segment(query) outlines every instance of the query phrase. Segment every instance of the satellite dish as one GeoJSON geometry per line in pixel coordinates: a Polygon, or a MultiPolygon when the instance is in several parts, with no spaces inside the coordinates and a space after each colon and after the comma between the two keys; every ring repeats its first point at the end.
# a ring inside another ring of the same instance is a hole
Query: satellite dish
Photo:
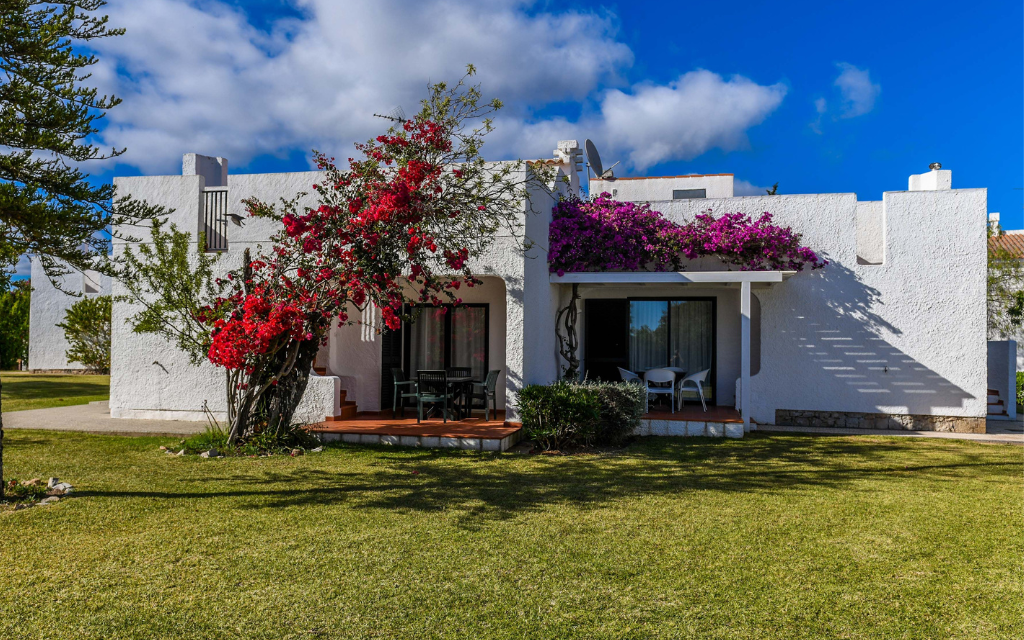
{"type": "Polygon", "coordinates": [[[594,170],[596,176],[599,178],[603,176],[603,168],[599,154],[596,147],[590,139],[585,139],[585,150],[590,168],[594,170]]]}

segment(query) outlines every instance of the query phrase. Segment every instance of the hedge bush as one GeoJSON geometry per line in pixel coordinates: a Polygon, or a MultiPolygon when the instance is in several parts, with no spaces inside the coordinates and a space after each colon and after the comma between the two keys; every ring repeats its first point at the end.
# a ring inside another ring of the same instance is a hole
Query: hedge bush
{"type": "Polygon", "coordinates": [[[645,389],[638,384],[622,382],[588,382],[584,385],[597,392],[600,403],[600,421],[595,439],[595,444],[617,446],[621,445],[639,428],[645,407],[645,389]]]}
{"type": "Polygon", "coordinates": [[[530,384],[519,393],[518,406],[526,437],[535,441],[540,448],[547,450],[593,445],[620,445],[635,431],[643,414],[644,402],[644,390],[637,385],[625,383],[584,383],[560,381],[548,386],[530,384]]]}
{"type": "Polygon", "coordinates": [[[600,420],[600,400],[597,392],[580,384],[561,381],[548,386],[538,385],[528,385],[519,393],[518,406],[526,437],[535,441],[539,447],[546,450],[588,445],[593,442],[600,420]]]}

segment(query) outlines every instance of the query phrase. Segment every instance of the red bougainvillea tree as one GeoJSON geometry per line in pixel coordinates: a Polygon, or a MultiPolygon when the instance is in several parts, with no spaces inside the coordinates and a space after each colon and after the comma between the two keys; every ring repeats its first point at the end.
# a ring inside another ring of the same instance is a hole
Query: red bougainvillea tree
{"type": "Polygon", "coordinates": [[[491,114],[502,106],[499,101],[483,102],[478,87],[466,84],[474,70],[470,65],[466,76],[454,85],[432,84],[419,112],[410,119],[398,121],[383,134],[356,147],[357,154],[339,168],[331,157],[316,153],[320,176],[312,188],[316,204],[306,207],[310,194],[301,194],[276,206],[255,200],[244,201],[250,216],[280,223],[269,249],[253,257],[246,251],[240,268],[214,280],[215,260],[196,252],[187,234],[154,226],[151,245],[126,250],[119,278],[128,292],[122,297],[138,309],[130,319],[136,331],[161,334],[189,354],[194,363],[206,359],[227,371],[229,442],[259,434],[274,436],[284,434],[306,387],[313,360],[332,326],[372,315],[375,329],[398,329],[408,301],[427,304],[458,303],[464,287],[480,285],[469,265],[499,234],[519,239],[529,182],[548,178],[522,162],[486,163],[479,153],[485,137],[492,129],[491,114]],[[361,314],[370,306],[380,313],[361,314]]]}
{"type": "Polygon", "coordinates": [[[526,170],[522,162],[487,164],[479,154],[484,136],[493,129],[488,115],[502,106],[499,101],[481,103],[480,91],[463,79],[455,85],[433,84],[420,112],[364,144],[356,145],[359,158],[349,158],[344,171],[322,153],[315,158],[324,178],[312,186],[319,198],[316,206],[299,208],[300,197],[276,207],[254,200],[245,201],[250,216],[278,221],[282,225],[268,254],[245,260],[246,267],[222,280],[223,293],[199,313],[212,328],[208,360],[231,371],[231,440],[258,429],[278,430],[287,426],[306,386],[311,365],[332,324],[350,322],[349,316],[370,306],[378,308],[381,328],[398,329],[408,300],[437,305],[447,302],[458,304],[461,288],[479,285],[469,266],[504,226],[516,234],[524,209],[526,170]]]}

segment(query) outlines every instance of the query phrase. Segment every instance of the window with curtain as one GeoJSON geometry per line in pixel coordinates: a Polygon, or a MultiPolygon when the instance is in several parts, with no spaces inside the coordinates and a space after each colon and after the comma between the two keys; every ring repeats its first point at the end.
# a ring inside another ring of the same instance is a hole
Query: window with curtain
{"type": "Polygon", "coordinates": [[[487,338],[486,309],[482,307],[467,307],[462,306],[454,308],[451,314],[451,343],[450,366],[471,368],[473,378],[482,380],[486,374],[487,338]]]}
{"type": "Polygon", "coordinates": [[[440,370],[452,367],[470,367],[474,379],[483,380],[486,374],[488,365],[488,304],[454,306],[446,305],[438,307],[428,306],[422,307],[411,323],[405,324],[406,345],[405,357],[407,375],[415,377],[416,371],[430,369],[440,370]]]}
{"type": "MultiPolygon", "coordinates": [[[[673,367],[683,369],[688,375],[712,368],[714,355],[714,300],[688,299],[667,300],[630,300],[629,356],[630,370],[641,373],[654,368],[673,367]]],[[[705,395],[713,396],[713,376],[709,375],[705,384],[705,395]]]]}
{"type": "Polygon", "coordinates": [[[409,358],[410,374],[414,375],[416,370],[437,370],[444,369],[445,347],[445,323],[446,309],[442,307],[428,307],[420,310],[419,314],[409,326],[409,358]]]}
{"type": "Polygon", "coordinates": [[[650,369],[668,366],[668,326],[669,318],[667,301],[630,301],[630,339],[629,343],[630,369],[635,372],[642,372],[650,369]]]}

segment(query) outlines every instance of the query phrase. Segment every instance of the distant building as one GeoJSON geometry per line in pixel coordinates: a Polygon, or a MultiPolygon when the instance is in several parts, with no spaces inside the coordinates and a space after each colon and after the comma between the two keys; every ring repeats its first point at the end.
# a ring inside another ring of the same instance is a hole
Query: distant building
{"type": "Polygon", "coordinates": [[[70,295],[64,292],[77,293],[85,297],[111,294],[111,279],[94,271],[73,271],[58,279],[64,291],[57,289],[45,273],[39,260],[33,257],[31,261],[31,280],[32,288],[29,322],[29,367],[31,372],[83,372],[86,368],[79,363],[68,362],[65,354],[68,348],[63,329],[55,325],[64,321],[66,312],[73,304],[83,298],[70,295]]]}

